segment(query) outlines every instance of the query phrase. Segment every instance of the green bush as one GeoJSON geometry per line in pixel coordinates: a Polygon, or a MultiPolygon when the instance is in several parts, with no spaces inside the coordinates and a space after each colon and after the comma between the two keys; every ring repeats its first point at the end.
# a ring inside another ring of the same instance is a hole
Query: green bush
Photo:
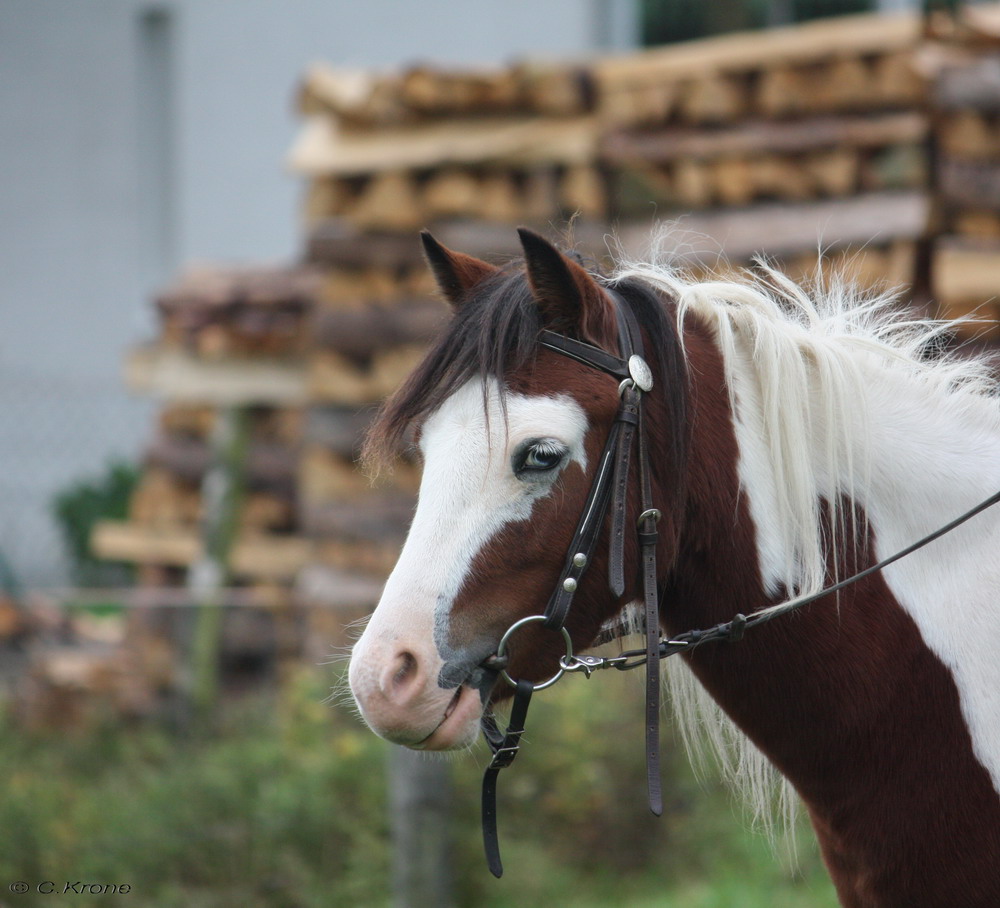
{"type": "Polygon", "coordinates": [[[690,40],[729,32],[749,30],[825,17],[848,15],[872,11],[874,4],[869,0],[786,0],[781,4],[754,0],[716,0],[710,4],[698,0],[643,0],[641,7],[642,43],[652,45],[690,40]]]}
{"type": "Polygon", "coordinates": [[[97,522],[103,519],[123,519],[127,517],[130,500],[141,473],[135,464],[111,463],[102,476],[93,479],[77,481],[56,495],[53,502],[53,512],[60,528],[72,565],[74,582],[82,586],[120,585],[131,579],[131,570],[124,565],[100,561],[94,556],[90,542],[92,530],[97,522]]]}
{"type": "MultiPolygon", "coordinates": [[[[213,737],[178,739],[157,728],[109,726],[74,735],[32,734],[0,722],[0,769],[6,792],[0,803],[0,880],[30,882],[80,880],[131,885],[130,895],[72,895],[74,907],[141,905],[162,908],[321,908],[389,905],[390,848],[384,779],[387,746],[360,725],[350,709],[326,701],[329,676],[303,669],[274,697],[256,697],[225,706],[213,737]]],[[[457,811],[453,831],[456,905],[501,908],[562,905],[709,908],[831,908],[837,903],[809,839],[804,840],[797,874],[774,858],[765,840],[749,833],[724,791],[696,784],[684,758],[664,729],[666,815],[657,821],[645,806],[640,684],[618,676],[591,680],[572,679],[535,698],[522,755],[500,778],[499,827],[507,872],[499,882],[489,875],[482,855],[478,811],[483,751],[453,759],[457,811]]],[[[17,896],[17,906],[56,904],[51,896],[17,896]]]]}

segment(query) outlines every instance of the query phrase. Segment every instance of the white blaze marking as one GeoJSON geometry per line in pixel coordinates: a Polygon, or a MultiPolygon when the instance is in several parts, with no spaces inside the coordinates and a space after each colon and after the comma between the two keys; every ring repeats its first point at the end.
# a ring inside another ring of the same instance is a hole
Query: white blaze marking
{"type": "Polygon", "coordinates": [[[452,603],[465,580],[474,557],[506,524],[530,518],[534,502],[549,493],[558,470],[549,480],[525,481],[516,477],[511,466],[512,451],[531,438],[559,440],[569,451],[566,463],[574,461],[586,468],[583,440],[587,429],[587,417],[579,404],[566,395],[530,396],[506,393],[507,423],[500,406],[500,388],[493,378],[487,384],[487,409],[483,408],[482,385],[472,380],[452,395],[423,424],[420,445],[424,460],[418,505],[403,550],[387,582],[379,604],[352,655],[352,678],[378,671],[377,662],[402,646],[431,663],[426,666],[428,684],[434,684],[443,661],[433,642],[447,639],[447,622],[452,603]]]}

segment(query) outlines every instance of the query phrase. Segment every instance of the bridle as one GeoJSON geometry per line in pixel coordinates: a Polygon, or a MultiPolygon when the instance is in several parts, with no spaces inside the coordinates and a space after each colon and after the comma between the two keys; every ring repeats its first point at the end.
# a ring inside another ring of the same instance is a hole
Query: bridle
{"type": "Polygon", "coordinates": [[[540,332],[540,346],[618,378],[620,402],[556,586],[542,615],[529,616],[513,624],[502,637],[495,654],[484,661],[483,667],[499,673],[515,690],[508,729],[501,733],[491,712],[485,712],[481,730],[494,755],[484,775],[482,801],[484,843],[489,867],[497,878],[502,874],[496,823],[496,787],[499,771],[512,763],[518,749],[532,692],[551,686],[567,671],[579,671],[588,663],[576,661],[565,623],[581,579],[590,564],[610,506],[609,589],[616,599],[624,594],[624,546],[627,497],[633,442],[638,436],[638,450],[641,512],[636,525],[641,556],[647,640],[644,662],[646,666],[646,733],[647,779],[651,811],[659,816],[662,812],[659,764],[659,611],[656,558],[660,511],[653,507],[647,440],[643,431],[642,396],[653,388],[653,375],[644,358],[641,332],[629,306],[610,289],[605,289],[615,308],[621,357],[548,329],[540,332]],[[567,648],[556,674],[539,684],[513,678],[506,672],[506,647],[512,635],[524,625],[536,622],[561,633],[567,648]]]}
{"type": "Polygon", "coordinates": [[[642,397],[653,389],[653,374],[644,358],[641,332],[628,304],[609,287],[602,288],[615,306],[621,357],[548,329],[539,334],[539,345],[619,379],[620,403],[556,586],[543,613],[519,619],[503,634],[495,652],[480,664],[498,675],[515,690],[507,728],[501,732],[491,711],[487,709],[480,724],[493,756],[485,771],[482,790],[482,823],[485,852],[490,870],[498,878],[503,872],[497,831],[496,790],[499,771],[512,763],[518,752],[532,693],[553,686],[567,672],[580,672],[589,678],[595,671],[611,668],[628,671],[645,665],[645,744],[649,806],[656,816],[663,814],[659,758],[660,660],[710,642],[737,642],[749,630],[839,591],[879,571],[947,533],[1000,501],[1000,490],[953,521],[893,555],[818,592],[798,597],[748,616],[741,614],[704,630],[694,629],[664,640],[660,635],[656,556],[660,511],[653,506],[647,441],[643,425],[642,397]],[[646,646],[608,657],[575,654],[565,623],[581,579],[589,566],[610,507],[609,590],[616,599],[624,594],[624,542],[628,484],[632,449],[637,438],[641,509],[636,528],[641,560],[646,646]],[[538,683],[512,678],[507,671],[509,641],[518,630],[533,622],[561,634],[566,649],[556,674],[538,683]]]}

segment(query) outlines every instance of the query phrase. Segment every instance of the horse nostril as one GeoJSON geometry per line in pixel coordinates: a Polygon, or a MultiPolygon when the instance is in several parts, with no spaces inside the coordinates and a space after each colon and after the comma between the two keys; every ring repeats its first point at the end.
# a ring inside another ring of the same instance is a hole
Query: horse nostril
{"type": "Polygon", "coordinates": [[[415,699],[419,699],[426,680],[423,661],[412,650],[402,649],[391,656],[383,665],[378,676],[377,690],[380,697],[384,703],[398,709],[405,708],[415,699]]]}
{"type": "Polygon", "coordinates": [[[393,686],[398,687],[405,684],[408,678],[415,674],[417,669],[417,661],[414,655],[408,651],[404,651],[396,657],[396,669],[393,678],[393,686]]]}
{"type": "Polygon", "coordinates": [[[398,704],[403,704],[407,698],[419,689],[422,682],[420,668],[417,657],[411,651],[403,650],[396,654],[382,677],[383,681],[381,686],[384,695],[389,701],[398,704]]]}

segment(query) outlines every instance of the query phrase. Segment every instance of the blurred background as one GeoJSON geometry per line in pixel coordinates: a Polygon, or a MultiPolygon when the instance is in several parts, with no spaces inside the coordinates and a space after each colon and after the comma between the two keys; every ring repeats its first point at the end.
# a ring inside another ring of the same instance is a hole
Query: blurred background
{"type": "Polygon", "coordinates": [[[819,906],[836,904],[807,830],[794,827],[772,848],[706,768],[700,782],[666,729],[668,815],[654,823],[644,807],[639,685],[622,678],[560,684],[537,705],[530,748],[501,788],[501,825],[509,873],[494,882],[480,857],[477,787],[483,752],[442,763],[396,753],[364,729],[343,700],[343,655],[391,569],[412,511],[418,474],[406,461],[376,488],[357,469],[358,446],[376,405],[408,373],[447,316],[422,265],[417,232],[427,226],[448,246],[498,262],[517,254],[515,225],[528,224],[608,265],[609,247],[643,257],[655,224],[677,220],[666,249],[697,274],[742,266],[761,250],[797,276],[815,274],[818,256],[866,286],[899,288],[905,302],[928,314],[981,316],[975,345],[996,343],[1000,268],[1000,5],[898,0],[585,0],[344,3],[337,0],[0,0],[0,776],[0,905],[45,904],[38,883],[86,880],[107,890],[73,894],[74,905],[482,905],[819,906]],[[780,856],[797,840],[797,862],[780,856]]]}

